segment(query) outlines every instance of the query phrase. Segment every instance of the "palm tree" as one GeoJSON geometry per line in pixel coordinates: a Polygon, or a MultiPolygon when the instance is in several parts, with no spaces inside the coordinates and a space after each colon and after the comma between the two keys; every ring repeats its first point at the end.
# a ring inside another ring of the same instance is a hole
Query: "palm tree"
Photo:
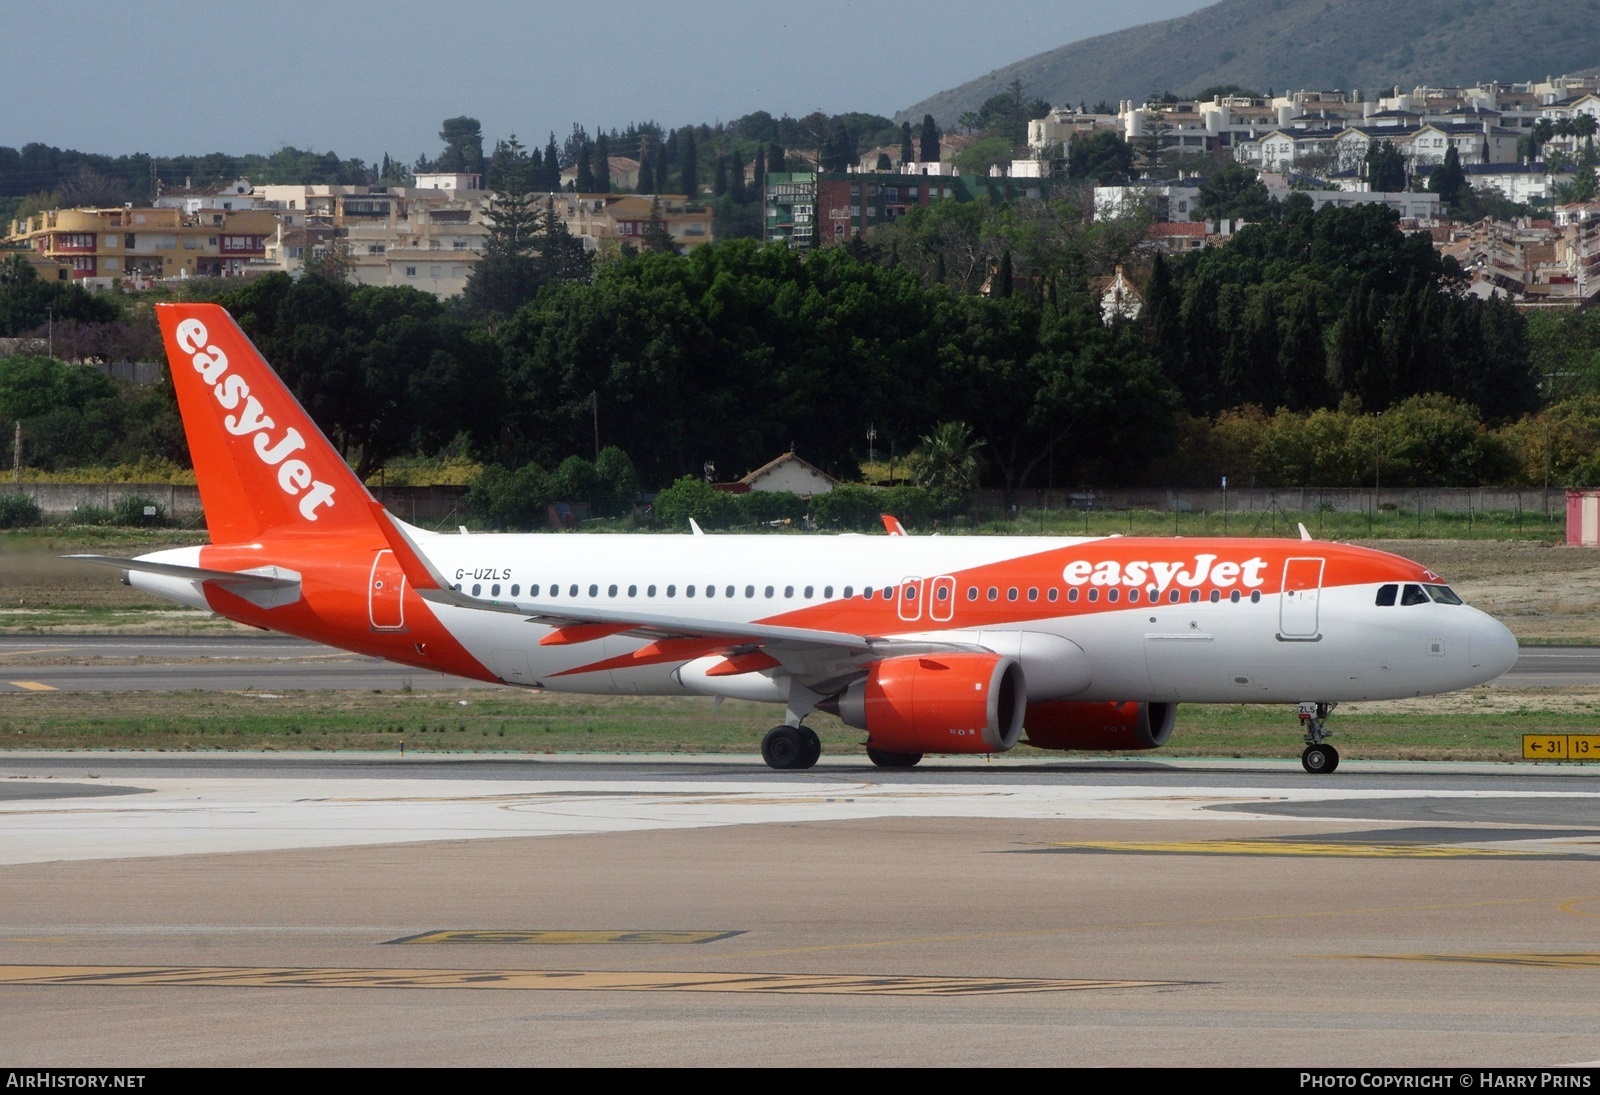
{"type": "Polygon", "coordinates": [[[951,421],[938,424],[930,434],[922,437],[918,447],[909,457],[913,484],[929,491],[939,505],[948,510],[962,503],[978,487],[980,466],[979,450],[985,445],[984,441],[973,438],[971,429],[964,421],[951,421]]]}

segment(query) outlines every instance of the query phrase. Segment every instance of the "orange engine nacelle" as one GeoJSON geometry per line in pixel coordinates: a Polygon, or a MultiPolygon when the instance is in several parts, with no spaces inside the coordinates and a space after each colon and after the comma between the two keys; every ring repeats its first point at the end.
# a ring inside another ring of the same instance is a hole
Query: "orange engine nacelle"
{"type": "Polygon", "coordinates": [[[1046,749],[1127,751],[1159,748],[1168,741],[1173,729],[1177,705],[1173,703],[1101,702],[1075,702],[1054,701],[1028,704],[1024,719],[1028,745],[1046,749]]]}
{"type": "Polygon", "coordinates": [[[1016,659],[992,653],[959,653],[891,658],[872,664],[865,678],[851,685],[831,707],[847,725],[866,730],[872,747],[892,753],[986,753],[1007,751],[1016,744],[1022,728],[1026,694],[1022,670],[1016,659]]]}

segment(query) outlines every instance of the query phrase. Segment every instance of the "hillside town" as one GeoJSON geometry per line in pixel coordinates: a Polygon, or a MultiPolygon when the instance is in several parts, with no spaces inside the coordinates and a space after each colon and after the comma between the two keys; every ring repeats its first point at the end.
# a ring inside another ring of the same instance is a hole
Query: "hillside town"
{"type": "MultiPolygon", "coordinates": [[[[1209,98],[1054,108],[1027,123],[1027,142],[988,166],[971,154],[981,138],[956,127],[916,146],[910,141],[863,149],[841,170],[822,170],[823,150],[789,149],[784,170],[763,170],[760,161],[741,167],[744,184],[761,189],[761,238],[800,247],[841,245],[940,197],[969,202],[984,197],[1047,200],[1066,182],[1068,155],[1075,143],[1115,136],[1127,145],[1133,168],[1125,182],[1094,187],[1093,210],[1097,219],[1144,216],[1146,248],[1176,254],[1221,243],[1244,219],[1201,217],[1201,192],[1229,164],[1248,169],[1276,199],[1302,192],[1316,207],[1376,204],[1395,210],[1404,229],[1428,232],[1437,248],[1470,272],[1472,292],[1545,307],[1592,303],[1600,293],[1600,205],[1596,198],[1594,141],[1600,118],[1600,76],[1560,76],[1536,82],[1365,92],[1304,89],[1270,97],[1216,94],[1209,98]],[[1432,180],[1448,161],[1471,189],[1527,211],[1515,217],[1461,220],[1432,180]],[[1376,180],[1369,164],[1376,149],[1394,154],[1399,172],[1376,180]]],[[[408,185],[254,185],[247,179],[163,185],[150,207],[40,209],[9,223],[3,245],[23,249],[42,276],[97,287],[144,287],[169,279],[295,273],[322,256],[335,255],[356,284],[413,287],[445,299],[461,294],[482,256],[494,217],[494,195],[478,172],[418,171],[408,185]]],[[[538,196],[589,254],[601,256],[639,245],[656,224],[681,254],[714,241],[715,227],[704,186],[692,194],[640,193],[641,161],[612,155],[601,192],[578,192],[578,165],[565,165],[561,189],[538,196]]]]}

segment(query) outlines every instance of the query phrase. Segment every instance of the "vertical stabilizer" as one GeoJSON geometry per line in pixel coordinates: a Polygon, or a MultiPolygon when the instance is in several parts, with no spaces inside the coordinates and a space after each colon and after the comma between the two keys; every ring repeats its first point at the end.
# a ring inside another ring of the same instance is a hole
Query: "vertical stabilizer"
{"type": "Polygon", "coordinates": [[[214,544],[243,543],[270,536],[375,530],[368,491],[226,311],[215,304],[157,304],[156,310],[207,522],[214,544]]]}

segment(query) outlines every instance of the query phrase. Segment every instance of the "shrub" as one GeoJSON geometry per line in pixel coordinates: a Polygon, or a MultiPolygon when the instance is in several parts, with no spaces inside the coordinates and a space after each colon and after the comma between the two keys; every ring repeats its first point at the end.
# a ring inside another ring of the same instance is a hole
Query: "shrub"
{"type": "Polygon", "coordinates": [[[0,494],[0,528],[16,528],[37,526],[41,523],[42,513],[36,501],[30,496],[20,493],[0,494]]]}
{"type": "Polygon", "coordinates": [[[111,513],[113,524],[124,527],[164,527],[167,523],[164,505],[151,498],[141,495],[126,495],[117,501],[111,513]]]}

